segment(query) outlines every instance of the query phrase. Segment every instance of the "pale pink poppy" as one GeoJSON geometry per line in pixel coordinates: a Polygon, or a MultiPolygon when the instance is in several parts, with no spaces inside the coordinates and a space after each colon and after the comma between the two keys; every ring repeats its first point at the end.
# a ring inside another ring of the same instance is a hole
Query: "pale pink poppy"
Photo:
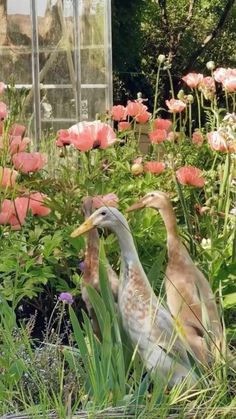
{"type": "Polygon", "coordinates": [[[107,124],[100,121],[94,121],[92,122],[80,122],[76,124],[69,128],[69,133],[77,134],[77,137],[71,141],[75,147],[81,151],[85,151],[89,150],[93,148],[99,148],[104,149],[112,145],[117,141],[115,133],[111,127],[107,124]]]}
{"type": "Polygon", "coordinates": [[[84,131],[79,134],[71,133],[72,134],[70,138],[71,140],[71,144],[72,144],[80,151],[84,152],[88,151],[92,149],[94,145],[94,139],[92,135],[91,134],[91,130],[90,132],[89,128],[85,128],[84,131]]]}
{"type": "Polygon", "coordinates": [[[229,69],[227,68],[220,67],[216,69],[213,74],[214,75],[214,79],[219,83],[221,83],[228,77],[229,73],[229,69]]]}
{"type": "Polygon", "coordinates": [[[33,215],[46,216],[51,213],[51,209],[45,206],[45,200],[48,199],[47,195],[43,194],[39,192],[35,192],[30,194],[29,207],[31,210],[33,215]]]}
{"type": "Polygon", "coordinates": [[[203,78],[199,86],[199,91],[200,89],[203,93],[206,99],[211,99],[213,95],[214,96],[216,89],[216,87],[215,82],[213,78],[209,76],[203,78]]]}
{"type": "Polygon", "coordinates": [[[26,137],[22,138],[21,136],[11,136],[10,141],[10,154],[12,155],[21,152],[23,152],[27,147],[30,142],[30,139],[26,137]]]}
{"type": "Polygon", "coordinates": [[[26,130],[26,127],[23,125],[15,123],[15,124],[12,125],[9,130],[9,134],[13,136],[19,136],[23,137],[24,134],[26,130]]]}
{"type": "Polygon", "coordinates": [[[155,131],[151,132],[148,134],[149,138],[152,143],[156,143],[157,144],[162,142],[166,140],[167,138],[167,131],[164,129],[156,129],[155,131]]]}
{"type": "Polygon", "coordinates": [[[186,107],[186,104],[182,101],[178,99],[173,99],[167,100],[165,102],[171,113],[179,113],[183,111],[186,107]]]}
{"type": "Polygon", "coordinates": [[[118,206],[119,199],[117,195],[113,193],[108,193],[110,194],[102,195],[98,195],[93,197],[93,204],[94,210],[103,206],[116,207],[118,206]]]}
{"type": "Polygon", "coordinates": [[[213,151],[227,152],[231,153],[232,152],[236,152],[236,145],[232,143],[234,142],[233,141],[229,139],[227,133],[224,131],[219,129],[218,131],[214,131],[207,134],[208,142],[210,146],[213,151]]]}
{"type": "Polygon", "coordinates": [[[0,82],[0,96],[3,94],[6,86],[5,86],[4,82],[0,82]]]}
{"type": "Polygon", "coordinates": [[[154,125],[154,130],[158,129],[162,130],[166,130],[168,132],[170,131],[172,127],[172,122],[168,119],[158,118],[153,121],[154,125]]]}
{"type": "Polygon", "coordinates": [[[14,187],[18,173],[17,171],[11,168],[4,167],[0,167],[0,184],[3,188],[10,187],[14,187]]]}
{"type": "Polygon", "coordinates": [[[144,166],[144,171],[147,172],[158,175],[159,174],[161,174],[165,169],[165,164],[163,162],[159,162],[151,161],[150,162],[146,162],[144,166]]]}
{"type": "Polygon", "coordinates": [[[131,129],[131,123],[130,123],[126,121],[122,121],[118,123],[118,130],[121,131],[126,131],[131,129]]]}
{"type": "Polygon", "coordinates": [[[19,152],[21,153],[17,153],[12,156],[12,160],[15,168],[23,173],[36,172],[40,170],[44,167],[47,162],[47,158],[46,155],[39,152],[34,152],[30,153],[24,152],[19,152]]]}
{"type": "Polygon", "coordinates": [[[197,88],[201,82],[203,78],[203,74],[197,73],[190,73],[188,74],[181,79],[189,86],[187,87],[193,88],[197,88]]]}
{"type": "Polygon", "coordinates": [[[176,175],[178,182],[184,185],[187,185],[197,187],[203,187],[205,184],[205,179],[204,179],[202,171],[200,169],[193,166],[184,166],[186,167],[182,167],[176,171],[176,175]]]}
{"type": "Polygon", "coordinates": [[[200,147],[203,143],[204,141],[204,137],[202,133],[200,131],[196,130],[197,131],[193,132],[192,137],[192,142],[196,145],[200,147]]]}
{"type": "Polygon", "coordinates": [[[122,105],[117,105],[112,107],[111,114],[112,119],[116,121],[121,121],[126,119],[127,114],[126,112],[126,108],[122,105]]]}
{"type": "Polygon", "coordinates": [[[236,76],[231,76],[229,77],[228,77],[222,81],[222,84],[226,91],[231,93],[236,91],[236,76]]]}
{"type": "Polygon", "coordinates": [[[0,102],[0,120],[4,120],[7,116],[8,115],[7,106],[4,102],[0,102]]]}

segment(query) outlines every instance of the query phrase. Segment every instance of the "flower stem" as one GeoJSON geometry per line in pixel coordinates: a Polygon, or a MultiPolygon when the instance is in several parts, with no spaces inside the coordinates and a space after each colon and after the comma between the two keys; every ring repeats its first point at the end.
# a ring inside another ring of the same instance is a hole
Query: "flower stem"
{"type": "Polygon", "coordinates": [[[189,137],[191,140],[192,136],[192,106],[190,102],[189,107],[189,137]]]}
{"type": "Polygon", "coordinates": [[[199,96],[198,91],[196,88],[195,91],[197,100],[198,112],[198,122],[199,128],[201,131],[201,105],[199,96]]]}
{"type": "Polygon", "coordinates": [[[160,75],[161,63],[159,62],[156,76],[155,93],[154,100],[153,117],[153,119],[155,119],[157,107],[158,92],[159,82],[160,75]]]}

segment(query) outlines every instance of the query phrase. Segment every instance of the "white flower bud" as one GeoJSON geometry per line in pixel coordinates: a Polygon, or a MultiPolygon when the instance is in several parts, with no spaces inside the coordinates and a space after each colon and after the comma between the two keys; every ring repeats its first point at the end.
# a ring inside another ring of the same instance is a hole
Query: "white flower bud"
{"type": "Polygon", "coordinates": [[[210,61],[206,63],[206,66],[208,70],[214,70],[215,69],[215,65],[214,61],[210,61]]]}
{"type": "Polygon", "coordinates": [[[178,92],[177,97],[178,99],[183,100],[185,96],[185,94],[183,90],[182,89],[178,92]]]}
{"type": "Polygon", "coordinates": [[[188,103],[193,103],[194,101],[194,99],[193,95],[189,94],[188,96],[187,94],[187,99],[188,103]]]}
{"type": "Polygon", "coordinates": [[[166,58],[165,55],[161,54],[160,54],[157,59],[158,63],[162,64],[162,62],[163,64],[166,58]]]}

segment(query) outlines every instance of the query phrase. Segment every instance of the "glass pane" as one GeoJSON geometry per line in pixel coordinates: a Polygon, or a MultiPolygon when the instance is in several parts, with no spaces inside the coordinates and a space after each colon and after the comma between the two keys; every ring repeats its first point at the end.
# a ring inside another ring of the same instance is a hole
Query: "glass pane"
{"type": "Polygon", "coordinates": [[[14,1],[16,0],[7,0],[2,2],[0,9],[0,51],[1,61],[0,74],[1,78],[6,84],[13,80],[19,84],[32,84],[31,55],[31,46],[32,40],[31,31],[30,0],[14,1]]]}
{"type": "Polygon", "coordinates": [[[104,114],[106,111],[106,98],[105,89],[99,88],[93,89],[85,88],[81,90],[81,119],[84,120],[94,120],[97,115],[98,117],[98,114],[104,114]]]}

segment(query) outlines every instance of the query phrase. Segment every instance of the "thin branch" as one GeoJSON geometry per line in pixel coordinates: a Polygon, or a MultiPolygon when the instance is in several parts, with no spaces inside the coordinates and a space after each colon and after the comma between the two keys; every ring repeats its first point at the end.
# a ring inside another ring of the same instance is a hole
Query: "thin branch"
{"type": "Polygon", "coordinates": [[[181,27],[177,37],[177,46],[179,45],[180,41],[183,36],[183,35],[192,19],[193,15],[194,7],[196,4],[197,0],[190,0],[189,5],[188,13],[185,22],[185,24],[181,27]]]}
{"type": "Polygon", "coordinates": [[[216,26],[209,35],[205,38],[203,42],[199,48],[195,50],[191,57],[190,56],[189,63],[185,71],[187,72],[192,67],[196,60],[202,53],[212,42],[220,33],[235,3],[235,0],[228,0],[225,6],[221,16],[216,26]]]}

